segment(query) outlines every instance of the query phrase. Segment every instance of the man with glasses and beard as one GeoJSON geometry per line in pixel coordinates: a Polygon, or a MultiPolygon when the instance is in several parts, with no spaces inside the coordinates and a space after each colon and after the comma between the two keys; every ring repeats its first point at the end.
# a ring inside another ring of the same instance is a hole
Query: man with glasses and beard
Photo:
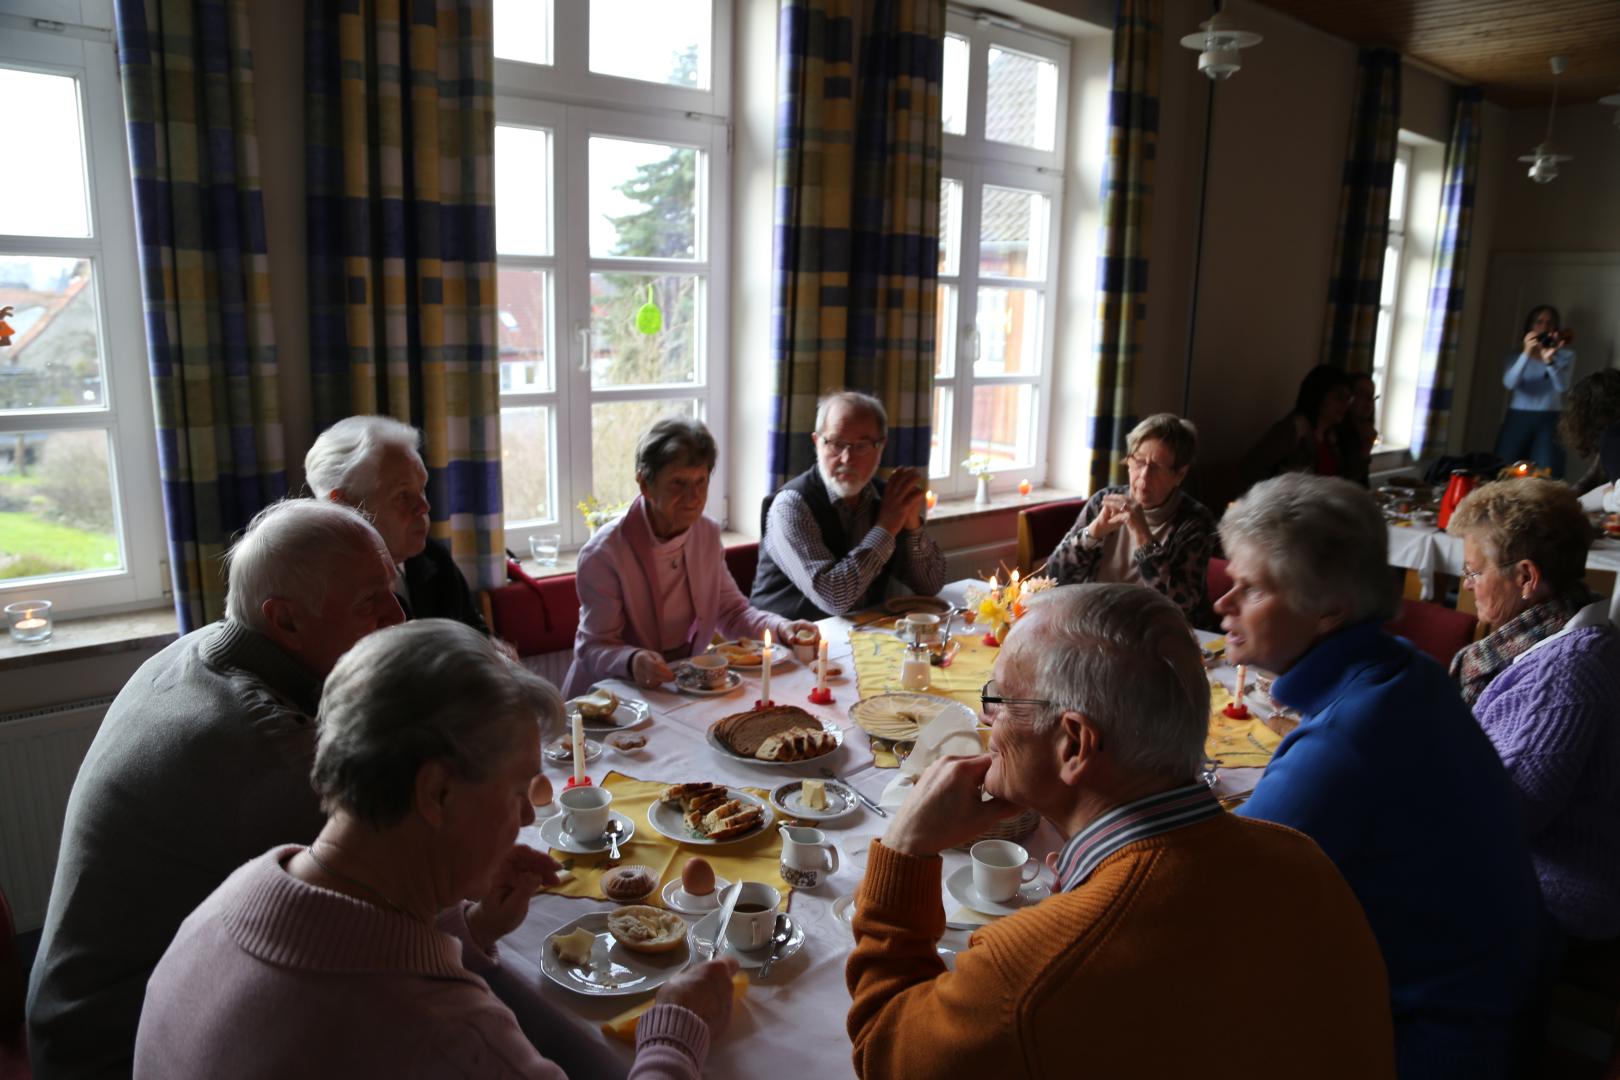
{"type": "Polygon", "coordinates": [[[759,562],[751,598],[752,606],[792,619],[816,620],[881,603],[892,592],[934,595],[945,581],[945,557],[923,528],[924,479],[914,467],[898,467],[886,481],[875,479],[887,433],[887,414],[877,398],[845,389],[824,396],[818,404],[814,438],[818,463],[767,499],[759,562]]]}

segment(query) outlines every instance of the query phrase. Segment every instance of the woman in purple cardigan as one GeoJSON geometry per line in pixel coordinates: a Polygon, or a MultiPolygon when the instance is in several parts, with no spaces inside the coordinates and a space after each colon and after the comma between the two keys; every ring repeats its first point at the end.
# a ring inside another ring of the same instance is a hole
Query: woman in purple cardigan
{"type": "MultiPolygon", "coordinates": [[[[559,724],[563,705],[554,687],[503,658],[485,636],[459,622],[426,618],[372,634],[343,656],[324,684],[312,784],[330,818],[312,845],[277,847],[241,867],[186,919],[148,983],[135,1050],[134,1076],[184,1080],[207,1077],[454,1076],[564,1078],[564,1070],[538,1053],[516,1018],[484,981],[501,970],[495,943],[523,922],[536,887],[557,882],[557,864],[547,855],[514,843],[520,827],[535,820],[527,789],[539,766],[540,728],[559,724]]],[[[643,1080],[697,1080],[710,1042],[729,1022],[734,961],[695,964],[665,983],[637,1026],[637,1056],[629,1076],[643,1080]]]]}
{"type": "Polygon", "coordinates": [[[1592,531],[1572,489],[1549,480],[1527,479],[1490,483],[1460,503],[1447,528],[1464,542],[1463,586],[1474,591],[1480,619],[1495,628],[1490,635],[1458,652],[1451,669],[1476,717],[1503,760],[1517,788],[1547,913],[1563,932],[1574,939],[1609,939],[1620,935],[1620,634],[1608,619],[1608,600],[1596,598],[1582,581],[1592,531]]]}
{"type": "Polygon", "coordinates": [[[577,584],[581,607],[573,660],[564,684],[564,696],[574,697],[602,679],[628,679],[645,688],[674,681],[670,663],[706,649],[716,629],[727,636],[757,638],[767,629],[786,642],[801,628],[817,633],[814,622],[789,621],[750,606],[726,567],[720,527],[703,516],[710,476],[717,460],[716,442],[701,421],[682,417],[664,417],[641,437],[636,450],[637,480],[641,493],[623,516],[597,530],[578,555],[577,584]]]}

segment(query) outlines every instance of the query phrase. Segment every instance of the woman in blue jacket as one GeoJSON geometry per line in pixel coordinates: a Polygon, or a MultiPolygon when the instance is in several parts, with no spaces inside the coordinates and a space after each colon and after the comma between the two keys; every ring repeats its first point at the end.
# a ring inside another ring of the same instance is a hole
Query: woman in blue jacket
{"type": "Polygon", "coordinates": [[[1533,307],[1526,319],[1521,351],[1507,359],[1502,383],[1511,395],[1508,409],[1501,426],[1496,447],[1497,456],[1507,463],[1526,459],[1551,469],[1555,478],[1562,478],[1566,460],[1557,436],[1563,394],[1568,389],[1576,353],[1566,346],[1567,335],[1560,335],[1560,313],[1550,305],[1533,307]]]}

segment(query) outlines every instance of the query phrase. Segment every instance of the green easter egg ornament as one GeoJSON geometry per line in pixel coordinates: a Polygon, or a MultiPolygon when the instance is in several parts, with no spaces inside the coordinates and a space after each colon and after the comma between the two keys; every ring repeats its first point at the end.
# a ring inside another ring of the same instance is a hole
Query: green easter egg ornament
{"type": "Polygon", "coordinates": [[[651,336],[661,332],[663,328],[663,314],[653,299],[653,286],[649,284],[647,291],[647,302],[637,310],[635,324],[638,331],[645,335],[651,336]]]}

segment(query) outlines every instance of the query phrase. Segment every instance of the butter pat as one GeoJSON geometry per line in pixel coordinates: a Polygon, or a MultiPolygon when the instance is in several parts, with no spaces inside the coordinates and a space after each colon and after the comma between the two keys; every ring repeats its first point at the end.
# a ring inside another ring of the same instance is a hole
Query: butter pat
{"type": "Polygon", "coordinates": [[[807,779],[802,782],[801,793],[801,800],[806,808],[816,810],[825,810],[827,806],[825,787],[825,782],[821,780],[807,779]]]}
{"type": "Polygon", "coordinates": [[[589,966],[592,952],[597,939],[595,934],[582,928],[578,928],[569,934],[554,936],[551,942],[560,960],[566,964],[581,966],[589,966]]]}

